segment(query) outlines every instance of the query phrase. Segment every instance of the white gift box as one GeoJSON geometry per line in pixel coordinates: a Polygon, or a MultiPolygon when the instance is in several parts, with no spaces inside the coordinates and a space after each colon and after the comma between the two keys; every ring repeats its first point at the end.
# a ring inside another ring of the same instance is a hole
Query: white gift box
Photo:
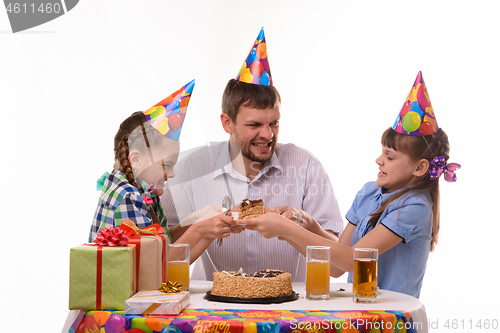
{"type": "Polygon", "coordinates": [[[189,291],[183,291],[176,293],[167,293],[157,290],[148,290],[146,291],[141,291],[135,294],[125,302],[125,314],[142,315],[178,315],[189,303],[189,291]]]}

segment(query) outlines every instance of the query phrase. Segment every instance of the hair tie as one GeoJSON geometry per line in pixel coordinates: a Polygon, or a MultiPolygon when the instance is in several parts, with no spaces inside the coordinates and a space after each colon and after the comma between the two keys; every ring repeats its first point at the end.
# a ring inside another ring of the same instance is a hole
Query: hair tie
{"type": "Polygon", "coordinates": [[[110,173],[106,171],[97,181],[96,183],[96,187],[97,191],[101,191],[103,189],[104,185],[106,179],[109,174],[110,173]]]}
{"type": "Polygon", "coordinates": [[[143,181],[141,181],[141,185],[143,189],[144,193],[142,194],[144,202],[149,206],[153,204],[154,202],[152,198],[156,197],[155,196],[154,192],[156,189],[156,185],[154,184],[148,184],[147,182],[143,181]]]}
{"type": "Polygon", "coordinates": [[[461,168],[461,165],[457,163],[452,163],[446,164],[444,156],[436,156],[430,163],[429,176],[431,180],[438,179],[444,173],[444,179],[448,182],[456,182],[457,178],[455,172],[457,170],[461,168]]]}

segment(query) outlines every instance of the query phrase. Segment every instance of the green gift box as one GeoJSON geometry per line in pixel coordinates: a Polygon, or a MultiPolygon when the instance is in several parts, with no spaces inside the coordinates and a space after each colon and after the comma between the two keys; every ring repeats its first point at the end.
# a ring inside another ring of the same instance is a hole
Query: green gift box
{"type": "Polygon", "coordinates": [[[109,309],[124,310],[124,302],[134,294],[136,290],[135,271],[135,245],[119,246],[115,247],[85,245],[70,248],[70,277],[69,300],[69,309],[94,310],[109,309]]]}

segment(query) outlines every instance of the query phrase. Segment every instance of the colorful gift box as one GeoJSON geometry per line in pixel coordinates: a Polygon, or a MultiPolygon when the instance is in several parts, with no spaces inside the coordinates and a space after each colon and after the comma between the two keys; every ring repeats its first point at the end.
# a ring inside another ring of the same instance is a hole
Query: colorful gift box
{"type": "Polygon", "coordinates": [[[149,290],[147,291],[140,291],[130,298],[125,303],[125,314],[130,315],[178,315],[189,303],[189,291],[183,291],[175,293],[167,293],[156,290],[149,290]]]}
{"type": "Polygon", "coordinates": [[[70,249],[70,277],[69,300],[69,309],[79,309],[83,310],[102,309],[110,309],[123,310],[125,301],[136,291],[135,278],[136,272],[135,261],[136,249],[135,245],[119,246],[110,246],[82,245],[70,249]]]}
{"type": "Polygon", "coordinates": [[[136,265],[137,269],[136,276],[137,285],[138,289],[136,291],[157,289],[161,287],[162,282],[165,282],[166,278],[167,261],[166,254],[167,256],[168,236],[165,234],[160,234],[165,231],[160,225],[156,224],[140,230],[130,219],[122,219],[120,229],[123,229],[129,238],[128,243],[136,245],[136,251],[137,257],[136,265]]]}

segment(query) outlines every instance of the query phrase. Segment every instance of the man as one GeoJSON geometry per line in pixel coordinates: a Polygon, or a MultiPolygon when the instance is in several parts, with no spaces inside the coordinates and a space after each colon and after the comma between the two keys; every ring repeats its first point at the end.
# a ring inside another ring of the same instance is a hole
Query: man
{"type": "MultiPolygon", "coordinates": [[[[265,51],[265,39],[262,30],[245,64],[249,67],[241,70],[237,80],[229,80],[223,95],[221,122],[224,129],[229,135],[229,142],[203,148],[191,154],[177,164],[175,171],[177,176],[168,182],[169,187],[161,201],[174,240],[187,229],[178,224],[192,212],[204,212],[206,207],[219,205],[225,195],[229,195],[234,205],[239,205],[244,198],[264,200],[266,206],[294,221],[306,229],[326,238],[336,240],[344,226],[329,179],[320,162],[308,152],[292,144],[278,144],[281,98],[271,79],[265,51]],[[252,72],[249,68],[261,67],[260,71],[252,72]],[[260,62],[260,66],[251,65],[256,61],[260,62]],[[253,52],[255,60],[249,59],[253,52]]],[[[213,271],[242,269],[250,274],[263,269],[278,269],[291,273],[294,281],[305,281],[305,258],[286,241],[275,239],[266,239],[256,231],[246,230],[238,234],[232,234],[224,240],[220,248],[213,242],[201,256],[202,260],[196,264],[192,278],[212,280],[213,271]]],[[[225,216],[210,214],[215,229],[225,216]]]]}

